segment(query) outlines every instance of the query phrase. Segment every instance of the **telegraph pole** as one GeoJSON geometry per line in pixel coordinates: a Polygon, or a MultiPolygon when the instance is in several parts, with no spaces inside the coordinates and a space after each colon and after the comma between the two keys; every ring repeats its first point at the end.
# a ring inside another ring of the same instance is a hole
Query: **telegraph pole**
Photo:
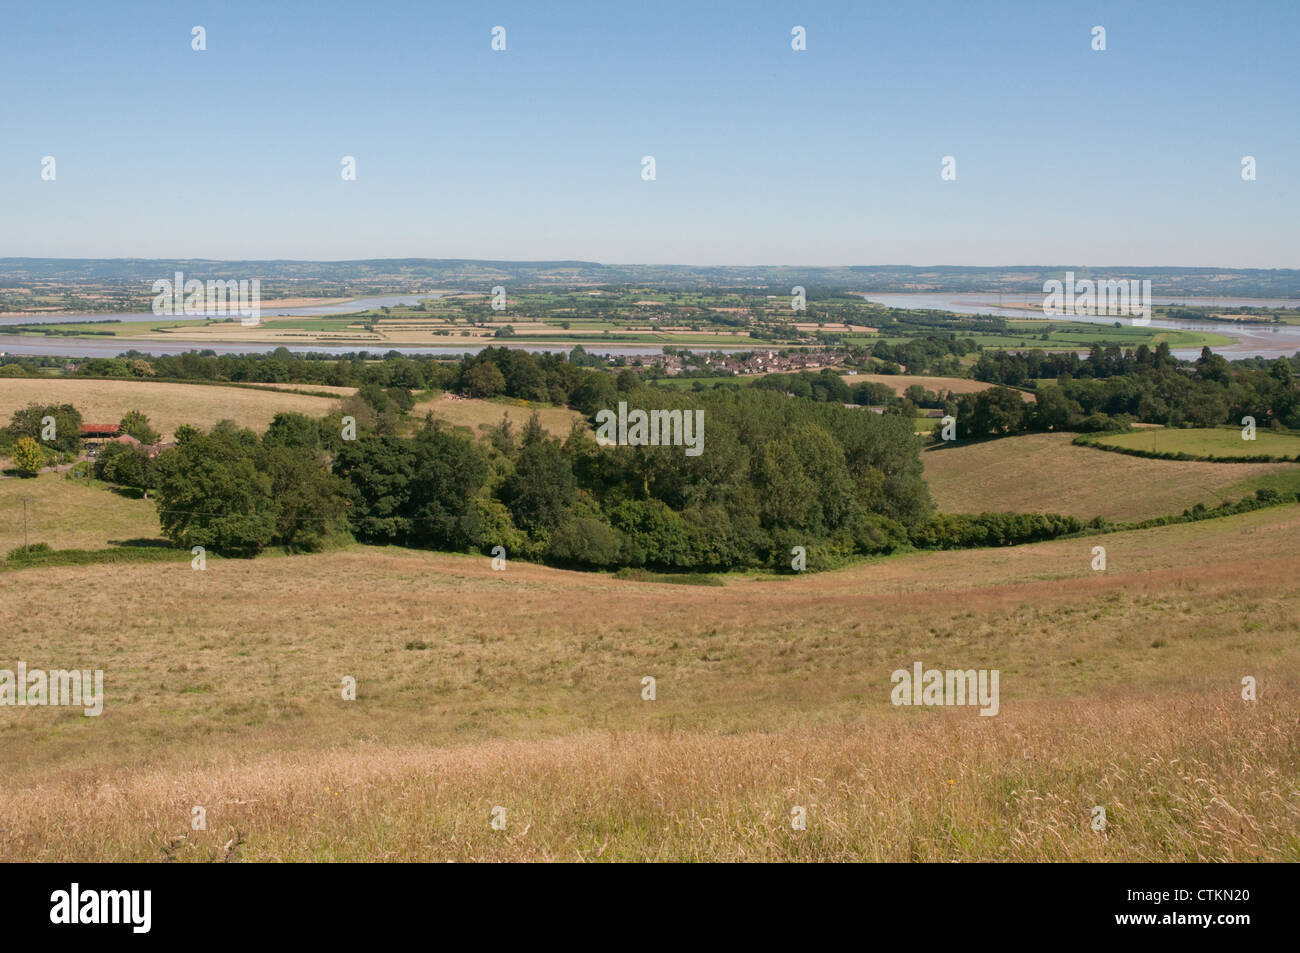
{"type": "Polygon", "coordinates": [[[22,497],[24,516],[24,553],[28,553],[28,530],[27,509],[27,505],[29,501],[28,497],[22,497]]]}

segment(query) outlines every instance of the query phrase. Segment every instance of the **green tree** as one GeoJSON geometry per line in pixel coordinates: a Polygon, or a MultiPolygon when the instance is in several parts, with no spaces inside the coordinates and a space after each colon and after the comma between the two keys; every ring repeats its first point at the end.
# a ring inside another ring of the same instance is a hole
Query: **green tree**
{"type": "Polygon", "coordinates": [[[7,432],[15,439],[24,436],[30,437],[46,448],[67,453],[76,453],[80,451],[82,443],[80,428],[82,421],[81,415],[72,404],[52,405],[39,405],[34,403],[13,413],[7,432]],[[54,432],[53,439],[46,439],[47,423],[52,423],[54,432]]]}
{"type": "Polygon", "coordinates": [[[152,484],[152,461],[147,452],[142,448],[123,443],[111,442],[104,449],[96,460],[96,472],[101,479],[124,486],[148,489],[152,484]]]}
{"type": "Polygon", "coordinates": [[[466,386],[471,396],[481,398],[497,396],[505,392],[506,388],[506,380],[500,369],[492,362],[483,362],[472,367],[465,373],[465,380],[466,386]]]}
{"type": "Polygon", "coordinates": [[[120,421],[122,431],[138,440],[143,444],[152,445],[158,443],[160,436],[159,432],[153,429],[147,416],[138,410],[129,410],[120,421]]]}
{"type": "Polygon", "coordinates": [[[556,441],[534,436],[526,429],[523,447],[515,464],[515,470],[503,483],[501,499],[510,510],[515,524],[534,535],[540,530],[547,531],[559,525],[576,496],[576,484],[570,461],[556,441]]]}
{"type": "Polygon", "coordinates": [[[183,547],[202,546],[216,553],[239,556],[254,556],[275,538],[280,506],[272,494],[272,479],[265,473],[258,471],[249,448],[226,432],[207,434],[191,434],[174,449],[162,453],[155,462],[156,501],[163,534],[183,547]]]}
{"type": "Polygon", "coordinates": [[[296,412],[280,412],[275,415],[263,437],[263,446],[268,447],[283,447],[307,450],[318,450],[322,447],[320,423],[304,414],[296,412]]]}
{"type": "Polygon", "coordinates": [[[607,524],[593,517],[585,517],[562,523],[556,528],[550,539],[548,554],[552,560],[563,565],[592,568],[603,568],[617,564],[620,557],[620,541],[617,532],[607,524]]]}
{"type": "Polygon", "coordinates": [[[314,552],[323,549],[329,540],[345,533],[347,528],[346,505],[343,482],[325,468],[316,454],[310,449],[273,445],[263,445],[259,467],[269,476],[271,493],[279,506],[273,542],[296,551],[314,552]]]}

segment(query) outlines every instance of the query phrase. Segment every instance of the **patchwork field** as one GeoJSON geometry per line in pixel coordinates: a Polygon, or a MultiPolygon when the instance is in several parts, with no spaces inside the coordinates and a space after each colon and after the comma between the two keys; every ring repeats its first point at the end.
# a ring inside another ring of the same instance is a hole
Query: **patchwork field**
{"type": "Polygon", "coordinates": [[[947,512],[1055,512],[1090,519],[1096,516],[1125,521],[1175,514],[1200,502],[1210,506],[1250,494],[1259,486],[1269,485],[1293,492],[1300,487],[1300,464],[1220,463],[1148,459],[1072,445],[1073,433],[1019,435],[993,440],[927,448],[922,454],[926,479],[939,510],[947,512]]]}
{"type": "Polygon", "coordinates": [[[1300,860],[1300,683],[1300,505],[1198,523],[1007,549],[916,554],[811,577],[729,577],[721,588],[637,582],[518,564],[494,573],[487,558],[359,548],[316,556],[210,561],[205,573],[170,564],[65,567],[0,573],[0,615],[7,665],[103,667],[107,700],[99,719],[61,708],[0,708],[0,859],[812,859],[1300,860]],[[929,667],[996,668],[1001,674],[999,715],[981,718],[975,709],[893,707],[890,672],[919,660],[929,667]],[[86,609],[112,593],[113,625],[86,625],[86,609]],[[1091,547],[1099,540],[1110,550],[1108,571],[1091,571],[1091,547]],[[1107,807],[1107,832],[1088,828],[1093,805],[1107,807]],[[1258,679],[1258,702],[1240,699],[1242,677],[1258,679]],[[190,830],[192,806],[207,808],[207,831],[190,830]],[[807,808],[807,831],[791,830],[790,809],[807,808]],[[357,700],[340,698],[341,679],[356,677],[357,700]],[[644,676],[657,678],[657,699],[642,700],[644,676]],[[506,830],[488,825],[495,807],[505,810],[506,830]]]}
{"type": "Polygon", "coordinates": [[[152,426],[168,440],[178,425],[189,424],[207,428],[223,419],[231,419],[241,426],[263,431],[277,412],[295,411],[317,417],[324,416],[338,408],[340,402],[327,398],[265,390],[191,384],[61,378],[0,378],[0,421],[7,422],[12,413],[30,403],[71,403],[79,410],[85,423],[117,423],[128,410],[140,410],[149,416],[152,426]]]}
{"type": "Polygon", "coordinates": [[[1161,428],[1147,428],[1135,433],[1101,435],[1095,439],[1098,444],[1163,453],[1183,453],[1199,456],[1244,456],[1263,455],[1293,458],[1300,456],[1300,436],[1258,428],[1254,441],[1242,439],[1242,428],[1234,427],[1177,429],[1161,428]]]}

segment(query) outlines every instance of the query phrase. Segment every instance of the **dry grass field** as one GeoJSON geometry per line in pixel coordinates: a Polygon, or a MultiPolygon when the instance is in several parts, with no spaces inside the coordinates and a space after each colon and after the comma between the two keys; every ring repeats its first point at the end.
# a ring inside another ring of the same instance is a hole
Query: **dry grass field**
{"type": "MultiPolygon", "coordinates": [[[[969,393],[977,393],[995,386],[988,383],[971,379],[913,375],[859,374],[843,375],[843,380],[851,387],[858,383],[881,383],[890,386],[896,395],[901,396],[908,386],[919,385],[930,391],[940,394],[949,391],[958,395],[969,393]]],[[[1034,395],[1021,392],[1025,401],[1034,401],[1034,395]]]]}
{"type": "Polygon", "coordinates": [[[357,387],[309,383],[270,383],[250,382],[240,385],[244,387],[249,387],[291,393],[297,392],[328,393],[336,396],[341,399],[355,395],[357,387]]]}
{"type": "Polygon", "coordinates": [[[99,719],[61,708],[0,708],[0,860],[651,859],[875,859],[1300,860],[1300,506],[1290,505],[1202,523],[1005,549],[913,554],[810,577],[727,577],[721,588],[632,581],[517,564],[495,573],[486,558],[360,547],[316,556],[210,561],[204,573],[181,563],[28,569],[0,574],[1,667],[102,667],[108,700],[99,719]],[[919,660],[929,666],[1000,669],[1000,713],[891,706],[890,672],[919,660]],[[1091,547],[1108,547],[1109,569],[1091,571],[1091,547]],[[1107,807],[1106,833],[1088,828],[1093,805],[1107,807]],[[1259,701],[1240,699],[1244,675],[1258,679],[1259,701]],[[207,808],[207,831],[190,830],[192,806],[207,808]],[[791,830],[790,809],[807,807],[807,830],[791,830]],[[357,701],[339,697],[344,675],[357,678],[357,701]],[[644,675],[657,678],[657,700],[641,700],[644,675]],[[506,809],[505,830],[488,825],[495,806],[506,809]]]}
{"type": "Polygon", "coordinates": [[[1020,435],[996,440],[927,448],[922,454],[927,482],[936,505],[944,512],[1055,512],[1087,519],[1099,516],[1114,520],[1136,520],[1179,513],[1199,502],[1211,507],[1226,498],[1235,500],[1251,492],[1261,476],[1280,478],[1300,471],[1300,464],[1235,464],[1147,459],[1072,445],[1073,433],[1020,435]]]}
{"type": "Polygon", "coordinates": [[[24,544],[23,498],[27,499],[28,540],[32,543],[43,542],[56,549],[101,549],[113,542],[161,538],[156,508],[150,501],[125,497],[100,487],[65,479],[63,473],[44,473],[32,478],[0,478],[0,557],[24,544]]]}
{"type": "Polygon", "coordinates": [[[128,410],[140,410],[149,416],[152,426],[168,439],[178,425],[187,424],[207,428],[223,419],[231,419],[241,426],[263,431],[277,413],[291,410],[321,418],[339,407],[338,401],[327,398],[244,388],[141,381],[117,381],[68,378],[0,378],[0,422],[7,422],[12,413],[30,403],[71,403],[79,410],[85,423],[117,423],[128,410]]]}
{"type": "Polygon", "coordinates": [[[549,433],[561,439],[567,438],[574,422],[585,421],[581,413],[562,407],[547,406],[527,407],[490,400],[457,398],[445,393],[434,399],[417,404],[409,414],[418,421],[430,412],[456,426],[468,426],[477,433],[482,426],[497,426],[507,414],[516,431],[525,425],[534,412],[538,413],[542,427],[549,433]]]}

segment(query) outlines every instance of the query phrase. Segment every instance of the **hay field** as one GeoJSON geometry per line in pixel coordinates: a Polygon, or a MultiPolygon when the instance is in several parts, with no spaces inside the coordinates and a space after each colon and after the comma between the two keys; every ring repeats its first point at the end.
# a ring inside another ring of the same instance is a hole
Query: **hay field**
{"type": "Polygon", "coordinates": [[[1179,513],[1199,502],[1211,507],[1226,498],[1235,500],[1251,492],[1261,476],[1286,481],[1300,475],[1300,464],[1237,464],[1146,459],[1073,445],[1073,433],[1025,434],[994,440],[927,448],[922,454],[926,479],[937,507],[944,512],[1055,512],[1087,519],[1099,516],[1114,520],[1136,520],[1179,513]]]}
{"type": "Polygon", "coordinates": [[[356,394],[357,388],[353,386],[331,385],[311,383],[277,383],[247,382],[240,385],[242,387],[250,387],[290,393],[303,391],[329,393],[342,399],[356,394]]]}
{"type": "Polygon", "coordinates": [[[317,556],[211,561],[203,574],[182,563],[45,568],[0,575],[0,622],[7,634],[5,665],[103,667],[108,701],[100,719],[64,709],[0,708],[0,859],[223,859],[272,860],[375,859],[890,859],[1300,860],[1300,683],[1300,505],[1195,524],[998,550],[913,554],[813,577],[729,577],[722,588],[636,582],[512,563],[500,574],[484,558],[359,548],[317,556]],[[933,666],[1000,669],[1000,714],[892,706],[890,672],[918,660],[933,666]],[[85,607],[113,593],[113,626],[85,625],[85,607]],[[1110,828],[1102,835],[1087,826],[1093,804],[1107,807],[1110,828]],[[1108,546],[1109,570],[1090,570],[1092,545],[1108,546]],[[1240,679],[1258,679],[1259,701],[1241,701],[1240,679]],[[206,806],[208,831],[190,830],[192,806],[206,806]],[[807,807],[807,831],[790,828],[792,806],[807,807]],[[340,698],[342,676],[357,678],[357,701],[340,698]],[[657,678],[657,700],[641,700],[644,675],[657,678]],[[507,829],[491,830],[490,811],[505,808],[507,829]]]}
{"type": "MultiPolygon", "coordinates": [[[[940,394],[950,391],[958,395],[969,393],[977,393],[995,386],[988,383],[971,379],[915,375],[859,374],[843,375],[843,380],[851,386],[862,382],[886,384],[892,388],[897,396],[901,396],[909,386],[919,385],[930,391],[940,394]]],[[[1021,392],[1023,399],[1031,402],[1035,399],[1033,394],[1021,392]]]]}
{"type": "Polygon", "coordinates": [[[456,426],[468,426],[477,433],[482,426],[497,426],[507,414],[516,432],[526,424],[534,412],[538,413],[542,427],[550,434],[561,439],[567,438],[574,422],[586,421],[580,413],[563,407],[545,406],[521,406],[493,400],[456,398],[444,392],[436,398],[416,404],[409,416],[421,422],[428,411],[456,426]]]}
{"type": "Polygon", "coordinates": [[[83,421],[90,423],[117,423],[128,410],[136,409],[148,415],[153,427],[169,440],[178,425],[187,424],[207,428],[223,419],[231,419],[241,426],[263,431],[277,412],[296,411],[315,417],[324,416],[338,408],[340,402],[326,398],[263,390],[209,385],[67,378],[0,378],[0,421],[7,422],[12,413],[30,403],[71,403],[81,412],[83,421]]]}

